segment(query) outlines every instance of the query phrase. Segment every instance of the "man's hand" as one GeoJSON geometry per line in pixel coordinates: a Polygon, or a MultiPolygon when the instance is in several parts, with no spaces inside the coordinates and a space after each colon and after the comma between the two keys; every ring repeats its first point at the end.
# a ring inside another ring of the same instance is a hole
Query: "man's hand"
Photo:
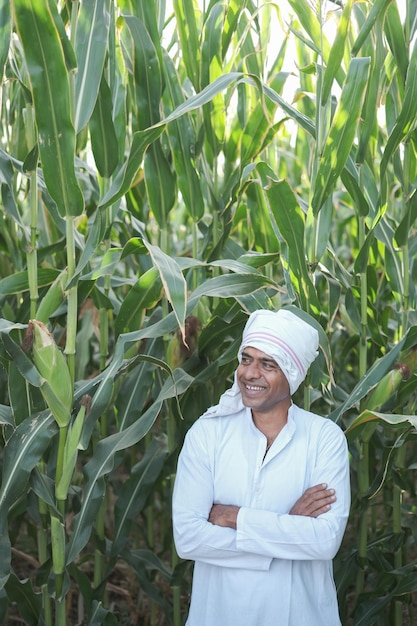
{"type": "Polygon", "coordinates": [[[209,516],[208,521],[215,525],[236,529],[237,525],[237,518],[238,512],[240,507],[231,505],[214,504],[211,509],[209,516]]]}
{"type": "Polygon", "coordinates": [[[336,501],[335,491],[332,489],[328,489],[326,484],[320,484],[307,489],[304,493],[296,502],[291,509],[289,513],[292,515],[299,515],[312,517],[316,518],[320,515],[330,510],[332,503],[336,501]]]}

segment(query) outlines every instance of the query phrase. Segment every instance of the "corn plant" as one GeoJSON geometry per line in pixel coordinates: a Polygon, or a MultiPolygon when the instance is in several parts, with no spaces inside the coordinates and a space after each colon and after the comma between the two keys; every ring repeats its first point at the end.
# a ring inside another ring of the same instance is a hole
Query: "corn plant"
{"type": "Polygon", "coordinates": [[[343,624],[413,624],[416,587],[414,446],[416,390],[415,237],[416,201],[416,1],[375,0],[371,2],[206,0],[13,0],[0,3],[1,132],[0,333],[2,434],[0,508],[0,618],[3,623],[52,624],[181,624],[185,620],[190,586],[191,565],[178,559],[171,539],[170,500],[177,455],[187,428],[231,384],[240,335],[248,313],[260,307],[297,306],[320,331],[320,356],[295,400],[339,423],[348,435],[352,474],[352,508],[348,531],[334,566],[343,624]]]}

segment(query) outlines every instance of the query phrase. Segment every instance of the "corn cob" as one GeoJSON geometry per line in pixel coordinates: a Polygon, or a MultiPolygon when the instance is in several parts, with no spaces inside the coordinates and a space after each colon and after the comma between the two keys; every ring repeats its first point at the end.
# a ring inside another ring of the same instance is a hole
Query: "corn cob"
{"type": "Polygon", "coordinates": [[[56,344],[51,334],[44,324],[36,320],[29,321],[28,333],[33,336],[32,353],[34,363],[40,374],[44,380],[40,388],[43,396],[59,427],[63,427],[67,426],[70,420],[73,400],[73,395],[72,384],[69,369],[65,357],[56,344]]]}
{"type": "Polygon", "coordinates": [[[397,365],[384,376],[369,396],[367,403],[366,408],[370,410],[376,410],[389,400],[398,389],[402,381],[407,379],[405,371],[401,365],[397,365]]]}
{"type": "Polygon", "coordinates": [[[65,543],[66,545],[65,529],[64,525],[60,519],[54,515],[51,515],[51,537],[52,559],[53,569],[56,579],[56,596],[59,601],[63,588],[63,577],[65,570],[65,543]]]}
{"type": "Polygon", "coordinates": [[[55,492],[57,500],[64,501],[66,500],[70,483],[72,478],[78,454],[78,450],[85,416],[89,408],[90,397],[86,396],[82,399],[80,409],[73,423],[69,428],[65,443],[64,452],[62,475],[56,486],[55,492]]]}
{"type": "Polygon", "coordinates": [[[42,299],[36,312],[36,319],[46,324],[51,316],[62,303],[64,301],[65,293],[65,285],[68,279],[68,271],[64,269],[58,276],[49,288],[46,294],[42,299]]]}

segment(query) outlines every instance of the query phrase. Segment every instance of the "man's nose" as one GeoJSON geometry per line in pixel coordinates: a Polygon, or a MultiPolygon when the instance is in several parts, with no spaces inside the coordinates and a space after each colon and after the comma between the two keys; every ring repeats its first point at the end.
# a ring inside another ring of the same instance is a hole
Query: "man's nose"
{"type": "Polygon", "coordinates": [[[249,364],[247,372],[248,377],[253,378],[259,378],[261,374],[260,375],[260,371],[259,364],[255,361],[253,361],[249,364]]]}

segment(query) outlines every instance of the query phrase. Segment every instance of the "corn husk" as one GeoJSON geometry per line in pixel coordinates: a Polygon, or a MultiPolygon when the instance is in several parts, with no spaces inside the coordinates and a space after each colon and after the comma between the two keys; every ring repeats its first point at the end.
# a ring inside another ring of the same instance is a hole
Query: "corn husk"
{"type": "Polygon", "coordinates": [[[43,396],[59,427],[67,426],[70,421],[73,401],[73,392],[71,378],[68,366],[64,355],[56,344],[51,334],[45,325],[37,320],[31,320],[29,323],[33,336],[32,353],[34,362],[40,374],[44,380],[40,388],[43,396]]]}

